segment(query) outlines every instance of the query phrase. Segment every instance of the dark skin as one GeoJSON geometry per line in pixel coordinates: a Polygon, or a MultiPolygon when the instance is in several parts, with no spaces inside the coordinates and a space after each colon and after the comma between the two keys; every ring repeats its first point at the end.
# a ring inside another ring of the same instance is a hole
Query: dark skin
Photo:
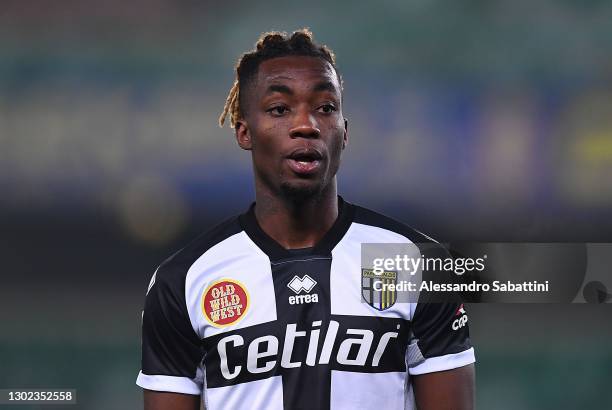
{"type": "Polygon", "coordinates": [[[469,410],[474,409],[475,379],[475,372],[474,365],[470,364],[462,367],[446,371],[434,372],[421,375],[411,376],[416,403],[419,410],[469,410]]]}
{"type": "MultiPolygon", "coordinates": [[[[261,63],[254,82],[247,88],[242,109],[243,117],[237,122],[235,132],[237,143],[243,149],[251,152],[255,178],[256,203],[255,214],[260,228],[287,250],[314,246],[332,226],[338,215],[336,174],[340,165],[341,155],[348,142],[347,122],[342,113],[342,99],[340,81],[334,69],[328,62],[316,57],[289,56],[271,59],[261,63]]],[[[419,410],[473,410],[474,394],[474,366],[469,365],[456,369],[411,377],[419,410]]],[[[144,390],[145,410],[193,410],[200,409],[200,396],[144,390]]]]}
{"type": "Polygon", "coordinates": [[[200,410],[200,396],[176,393],[162,392],[143,389],[144,395],[144,410],[200,410]]]}
{"type": "Polygon", "coordinates": [[[256,217],[263,230],[286,249],[313,247],[332,226],[338,216],[336,173],[340,164],[341,154],[348,141],[347,123],[342,114],[340,82],[333,67],[322,59],[310,57],[282,57],[265,61],[260,65],[256,80],[249,90],[244,118],[236,124],[236,138],[240,148],[251,151],[255,177],[256,204],[255,211],[256,217]],[[291,156],[297,151],[320,158],[314,172],[296,172],[291,166],[291,156]]]}

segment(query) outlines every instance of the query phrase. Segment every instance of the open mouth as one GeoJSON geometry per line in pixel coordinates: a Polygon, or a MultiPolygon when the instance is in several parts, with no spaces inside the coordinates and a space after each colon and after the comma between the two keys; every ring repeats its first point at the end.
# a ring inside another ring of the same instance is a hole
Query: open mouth
{"type": "Polygon", "coordinates": [[[287,158],[289,166],[295,173],[302,174],[311,174],[317,171],[321,164],[322,157],[321,153],[316,150],[310,149],[299,149],[292,152],[287,158]]]}

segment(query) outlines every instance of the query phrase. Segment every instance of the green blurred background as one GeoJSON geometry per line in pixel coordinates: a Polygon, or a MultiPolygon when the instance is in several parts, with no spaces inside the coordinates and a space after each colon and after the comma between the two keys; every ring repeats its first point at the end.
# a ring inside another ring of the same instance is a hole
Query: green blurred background
{"type": "MultiPolygon", "coordinates": [[[[36,1],[0,0],[0,258],[0,388],[63,387],[78,388],[79,409],[124,409],[141,407],[141,392],[134,382],[139,369],[140,313],[148,280],[159,262],[207,227],[247,207],[253,196],[249,156],[237,148],[230,130],[217,128],[216,121],[233,80],[233,65],[242,51],[250,49],[262,31],[310,27],[318,40],[334,48],[345,83],[344,113],[349,119],[350,142],[339,178],[340,192],[349,200],[387,213],[443,241],[612,241],[612,1],[476,1],[284,2],[132,0],[128,1],[36,1]]],[[[612,310],[609,305],[482,305],[469,306],[471,329],[477,352],[477,400],[479,409],[599,409],[609,407],[612,372],[612,310]]]]}

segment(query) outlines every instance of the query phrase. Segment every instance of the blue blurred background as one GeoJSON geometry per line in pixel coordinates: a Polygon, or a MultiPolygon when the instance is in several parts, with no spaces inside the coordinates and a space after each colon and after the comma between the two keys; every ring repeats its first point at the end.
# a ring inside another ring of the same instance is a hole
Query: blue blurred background
{"type": "MultiPolygon", "coordinates": [[[[232,2],[148,0],[62,1],[0,0],[0,254],[3,265],[0,288],[0,387],[77,387],[80,409],[139,408],[142,395],[134,383],[139,367],[139,323],[145,288],[156,265],[198,233],[226,217],[246,209],[253,197],[250,156],[236,146],[230,129],[217,127],[217,120],[234,77],[233,66],[241,53],[251,48],[261,32],[311,27],[317,40],[332,47],[345,82],[344,112],[349,120],[350,141],[339,178],[339,189],[346,199],[382,211],[443,241],[612,241],[612,1],[437,1],[433,0],[362,2],[232,2]]],[[[470,320],[479,363],[477,401],[480,409],[599,409],[608,405],[612,365],[610,305],[471,305],[470,320]]]]}

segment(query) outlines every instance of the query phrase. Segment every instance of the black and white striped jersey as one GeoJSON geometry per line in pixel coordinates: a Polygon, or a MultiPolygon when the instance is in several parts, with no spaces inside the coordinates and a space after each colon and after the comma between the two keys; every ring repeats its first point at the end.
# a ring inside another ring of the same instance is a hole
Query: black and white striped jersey
{"type": "Polygon", "coordinates": [[[347,202],[339,198],[339,218],[315,248],[286,250],[264,233],[257,223],[253,205],[246,213],[229,220],[206,233],[162,263],[153,276],[147,294],[143,316],[142,367],[136,383],[144,389],[202,395],[207,409],[414,409],[410,376],[456,368],[474,362],[474,352],[469,339],[466,314],[460,302],[429,303],[422,293],[417,303],[388,302],[383,307],[363,302],[360,251],[362,243],[433,243],[431,239],[385,216],[347,202]],[[459,317],[462,326],[455,326],[459,317]]]}

